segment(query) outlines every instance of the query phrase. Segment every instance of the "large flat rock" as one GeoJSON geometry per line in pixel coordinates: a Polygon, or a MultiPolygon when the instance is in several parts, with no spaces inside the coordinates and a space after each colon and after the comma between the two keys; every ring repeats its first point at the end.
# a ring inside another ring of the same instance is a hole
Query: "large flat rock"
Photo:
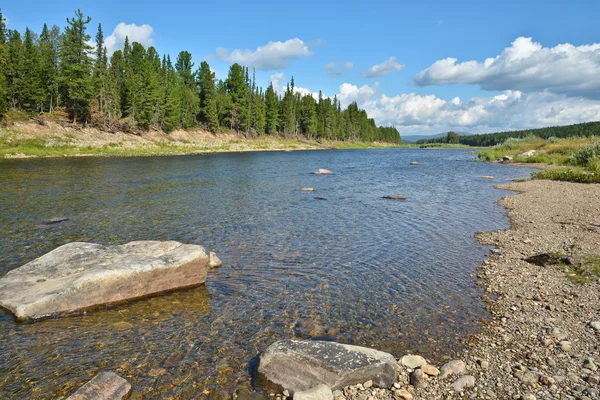
{"type": "Polygon", "coordinates": [[[9,272],[0,279],[0,306],[11,311],[20,320],[34,319],[61,314],[66,314],[105,305],[188,287],[196,286],[205,282],[210,260],[207,252],[202,246],[185,244],[174,241],[136,241],[121,245],[106,246],[92,243],[76,242],[63,245],[39,258],[9,272]]]}
{"type": "Polygon", "coordinates": [[[283,340],[270,345],[260,357],[258,372],[261,379],[266,379],[271,383],[293,392],[308,390],[323,383],[333,390],[372,380],[374,385],[384,388],[392,387],[396,377],[396,359],[390,354],[369,348],[322,341],[305,341],[283,340]]]}
{"type": "Polygon", "coordinates": [[[66,400],[122,400],[131,390],[131,384],[113,372],[102,372],[84,385],[66,400]]]}

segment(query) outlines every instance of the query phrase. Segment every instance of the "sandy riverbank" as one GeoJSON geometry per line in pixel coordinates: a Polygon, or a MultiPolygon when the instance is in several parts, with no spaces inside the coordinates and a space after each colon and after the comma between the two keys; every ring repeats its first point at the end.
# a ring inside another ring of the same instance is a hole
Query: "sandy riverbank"
{"type": "Polygon", "coordinates": [[[201,130],[178,130],[168,133],[157,131],[139,132],[135,134],[124,132],[108,132],[93,128],[76,129],[71,127],[64,127],[52,121],[45,121],[43,126],[32,122],[17,122],[12,126],[0,129],[0,159],[20,158],[80,156],[139,156],[196,154],[222,152],[310,150],[340,148],[395,147],[395,145],[383,143],[339,142],[308,140],[301,138],[287,138],[265,135],[257,137],[247,137],[233,132],[214,134],[201,130]]]}

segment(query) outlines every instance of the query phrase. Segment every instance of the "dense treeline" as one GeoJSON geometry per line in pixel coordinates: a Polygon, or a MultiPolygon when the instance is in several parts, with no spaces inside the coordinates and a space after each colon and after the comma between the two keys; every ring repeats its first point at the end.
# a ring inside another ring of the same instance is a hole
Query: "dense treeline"
{"type": "MultiPolygon", "coordinates": [[[[600,135],[600,122],[590,122],[578,124],[525,130],[463,136],[458,136],[458,143],[470,146],[484,147],[485,146],[492,146],[503,143],[509,138],[525,138],[531,136],[535,136],[543,139],[547,139],[553,137],[557,138],[578,137],[587,137],[600,135]]],[[[419,144],[442,143],[448,143],[448,137],[446,137],[424,140],[420,140],[415,143],[419,144]]]]}
{"type": "Polygon", "coordinates": [[[173,63],[169,55],[160,56],[154,47],[145,48],[140,43],[125,41],[123,49],[115,51],[110,57],[104,44],[104,35],[100,23],[95,38],[95,49],[89,45],[91,37],[86,31],[91,20],[78,10],[62,32],[59,27],[44,25],[39,36],[27,28],[23,34],[15,30],[7,30],[0,11],[0,117],[9,109],[29,112],[51,112],[64,109],[74,124],[91,124],[110,130],[124,127],[170,131],[177,128],[189,129],[199,127],[215,132],[222,130],[232,130],[252,136],[263,134],[293,136],[299,135],[312,139],[379,141],[400,143],[400,135],[394,127],[377,127],[374,120],[354,102],[343,110],[337,97],[328,98],[319,93],[318,99],[297,93],[293,77],[282,95],[277,94],[271,84],[264,90],[256,85],[254,74],[239,64],[232,64],[226,80],[217,80],[208,63],[203,61],[196,70],[190,52],[181,51],[173,63]]]}

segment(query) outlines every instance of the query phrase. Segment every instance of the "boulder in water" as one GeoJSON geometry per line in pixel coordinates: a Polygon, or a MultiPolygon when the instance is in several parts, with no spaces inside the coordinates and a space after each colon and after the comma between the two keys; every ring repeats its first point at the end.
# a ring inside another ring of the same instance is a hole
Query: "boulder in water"
{"type": "Polygon", "coordinates": [[[318,169],[314,171],[313,170],[312,174],[322,175],[326,175],[333,174],[333,172],[329,170],[325,169],[318,169]]]}
{"type": "Polygon", "coordinates": [[[20,320],[35,319],[44,317],[70,313],[183,288],[193,287],[204,283],[210,263],[210,256],[203,247],[198,245],[184,244],[174,241],[135,241],[122,245],[103,245],[81,242],[74,242],[61,246],[39,258],[9,272],[0,279],[0,306],[10,310],[20,320]]]}

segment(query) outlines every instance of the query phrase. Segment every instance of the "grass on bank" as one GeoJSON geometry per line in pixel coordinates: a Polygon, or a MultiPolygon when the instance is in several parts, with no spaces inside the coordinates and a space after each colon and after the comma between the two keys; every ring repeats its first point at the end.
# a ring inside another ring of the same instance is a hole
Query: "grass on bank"
{"type": "Polygon", "coordinates": [[[90,145],[83,145],[77,142],[77,132],[45,135],[32,135],[13,128],[0,129],[0,158],[29,157],[57,157],[82,155],[97,156],[143,156],[189,154],[219,152],[254,151],[274,151],[335,148],[346,149],[379,148],[387,148],[401,146],[385,143],[324,141],[320,142],[268,136],[250,139],[246,139],[227,136],[218,136],[193,142],[185,140],[174,140],[167,137],[163,140],[144,140],[137,143],[129,143],[125,144],[107,139],[103,141],[97,141],[90,145]]]}
{"type": "Polygon", "coordinates": [[[536,179],[546,179],[586,183],[600,183],[600,137],[573,137],[561,139],[551,138],[546,140],[533,136],[521,139],[510,138],[503,143],[484,150],[478,153],[479,159],[486,161],[498,160],[504,156],[511,156],[515,162],[530,163],[541,163],[558,166],[557,167],[531,174],[536,179]],[[537,151],[531,156],[525,157],[518,155],[531,150],[537,151]]]}

